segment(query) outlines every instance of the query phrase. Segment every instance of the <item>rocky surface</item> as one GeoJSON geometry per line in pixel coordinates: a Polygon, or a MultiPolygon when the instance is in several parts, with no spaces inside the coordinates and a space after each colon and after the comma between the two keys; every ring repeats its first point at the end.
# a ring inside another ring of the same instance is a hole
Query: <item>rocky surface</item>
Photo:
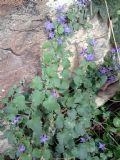
{"type": "Polygon", "coordinates": [[[46,1],[38,0],[1,0],[0,3],[0,99],[5,96],[9,88],[15,84],[17,84],[22,80],[31,80],[32,76],[40,72],[40,65],[39,61],[40,57],[40,46],[44,41],[46,38],[44,33],[43,26],[45,18],[45,16],[47,12],[47,7],[45,4],[46,1]]]}

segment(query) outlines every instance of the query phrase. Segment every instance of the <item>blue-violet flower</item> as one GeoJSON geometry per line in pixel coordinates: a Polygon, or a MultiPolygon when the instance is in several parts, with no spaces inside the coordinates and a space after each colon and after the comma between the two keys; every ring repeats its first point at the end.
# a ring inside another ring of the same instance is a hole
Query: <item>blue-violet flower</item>
{"type": "Polygon", "coordinates": [[[45,27],[47,31],[52,31],[50,30],[54,29],[54,24],[52,22],[48,21],[45,23],[45,27]]]}
{"type": "Polygon", "coordinates": [[[49,32],[48,37],[49,39],[53,39],[55,35],[55,33],[53,32],[49,32]]]}
{"type": "Polygon", "coordinates": [[[24,144],[20,144],[19,147],[19,149],[18,149],[20,153],[23,153],[26,149],[25,145],[24,144]]]}
{"type": "Polygon", "coordinates": [[[66,17],[63,15],[61,15],[57,17],[57,21],[60,23],[65,23],[66,21],[66,17]]]}
{"type": "Polygon", "coordinates": [[[105,74],[109,72],[109,69],[106,67],[101,67],[99,70],[99,71],[101,74],[105,74]]]}
{"type": "Polygon", "coordinates": [[[84,7],[88,5],[89,0],[77,0],[78,4],[82,7],[84,7]]]}
{"type": "Polygon", "coordinates": [[[83,57],[86,53],[87,55],[87,49],[82,48],[82,52],[81,50],[80,55],[83,55],[83,57]]]}
{"type": "Polygon", "coordinates": [[[20,120],[22,118],[19,116],[15,116],[15,117],[12,122],[13,125],[17,124],[20,120]]]}
{"type": "Polygon", "coordinates": [[[95,58],[94,54],[87,54],[85,58],[87,62],[88,61],[93,61],[95,58]]]}
{"type": "Polygon", "coordinates": [[[112,54],[115,54],[116,53],[116,49],[114,48],[112,48],[111,51],[112,54]]]}
{"type": "Polygon", "coordinates": [[[42,135],[40,138],[40,142],[44,144],[48,141],[48,136],[46,135],[42,135]]]}
{"type": "Polygon", "coordinates": [[[98,148],[103,151],[106,149],[106,145],[102,143],[99,143],[99,144],[98,148]]]}
{"type": "Polygon", "coordinates": [[[115,76],[109,76],[107,79],[108,82],[114,82],[116,80],[115,76]]]}
{"type": "Polygon", "coordinates": [[[64,26],[64,32],[66,33],[70,33],[71,31],[70,27],[66,24],[64,26]]]}
{"type": "Polygon", "coordinates": [[[58,98],[60,96],[57,90],[53,89],[52,92],[52,96],[58,98]]]}
{"type": "Polygon", "coordinates": [[[63,41],[62,38],[58,38],[57,41],[58,45],[62,45],[63,41]]]}
{"type": "Polygon", "coordinates": [[[81,143],[85,143],[87,141],[86,138],[82,137],[81,136],[80,141],[81,143]]]}

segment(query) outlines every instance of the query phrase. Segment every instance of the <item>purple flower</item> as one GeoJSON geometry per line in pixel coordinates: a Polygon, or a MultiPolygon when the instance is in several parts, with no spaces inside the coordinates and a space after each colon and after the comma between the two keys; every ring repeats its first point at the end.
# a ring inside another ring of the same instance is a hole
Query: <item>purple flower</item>
{"type": "Polygon", "coordinates": [[[81,136],[80,141],[81,143],[85,143],[86,142],[86,138],[82,137],[81,136]]]}
{"type": "Polygon", "coordinates": [[[88,5],[89,1],[90,0],[77,0],[78,4],[82,7],[84,7],[88,5]]]}
{"type": "Polygon", "coordinates": [[[118,50],[118,53],[120,53],[120,48],[119,48],[116,50],[115,48],[112,48],[111,51],[112,55],[113,54],[117,53],[118,50]]]}
{"type": "Polygon", "coordinates": [[[115,76],[110,76],[107,78],[107,82],[114,82],[116,80],[115,76]]]}
{"type": "Polygon", "coordinates": [[[99,143],[99,144],[98,148],[103,151],[106,149],[106,145],[102,143],[99,143]]]}
{"type": "Polygon", "coordinates": [[[64,5],[59,5],[56,7],[56,11],[59,13],[63,12],[64,10],[64,5]]]}
{"type": "Polygon", "coordinates": [[[54,29],[54,24],[52,22],[48,21],[45,23],[45,27],[47,31],[52,31],[50,30],[54,29]]]}
{"type": "Polygon", "coordinates": [[[57,21],[60,23],[65,23],[66,21],[66,17],[63,15],[61,15],[57,17],[57,21]]]}
{"type": "Polygon", "coordinates": [[[87,49],[82,48],[82,51],[79,53],[84,56],[86,53],[87,55],[87,49]]]}
{"type": "Polygon", "coordinates": [[[44,144],[48,141],[48,136],[46,135],[42,135],[40,138],[40,142],[44,144]]]}
{"type": "Polygon", "coordinates": [[[66,33],[70,33],[71,31],[70,27],[66,24],[64,26],[64,32],[66,33]]]}
{"type": "Polygon", "coordinates": [[[116,49],[114,48],[112,48],[111,51],[112,54],[115,54],[116,53],[116,49]]]}
{"type": "Polygon", "coordinates": [[[120,48],[118,48],[118,52],[120,53],[120,48]]]}
{"type": "Polygon", "coordinates": [[[26,149],[25,145],[24,144],[20,144],[19,147],[19,149],[18,149],[20,153],[23,153],[26,149]]]}
{"type": "Polygon", "coordinates": [[[95,57],[94,54],[87,54],[85,58],[87,62],[88,61],[93,61],[95,57]]]}
{"type": "Polygon", "coordinates": [[[109,69],[105,67],[101,67],[99,70],[99,71],[101,74],[105,74],[109,72],[109,69]]]}
{"type": "Polygon", "coordinates": [[[90,45],[94,47],[96,44],[96,40],[95,39],[91,39],[89,43],[90,45]]]}
{"type": "Polygon", "coordinates": [[[19,116],[17,116],[13,119],[12,124],[14,125],[18,123],[20,121],[21,117],[19,116]]]}
{"type": "Polygon", "coordinates": [[[57,90],[53,89],[52,92],[52,96],[58,98],[60,96],[57,90]]]}
{"type": "Polygon", "coordinates": [[[80,140],[81,143],[84,143],[90,140],[92,138],[89,136],[85,137],[81,137],[80,140]]]}
{"type": "Polygon", "coordinates": [[[58,45],[61,45],[63,43],[62,38],[58,38],[57,41],[58,45]]]}
{"type": "Polygon", "coordinates": [[[55,35],[55,33],[53,32],[49,32],[48,37],[49,39],[53,39],[55,35]]]}

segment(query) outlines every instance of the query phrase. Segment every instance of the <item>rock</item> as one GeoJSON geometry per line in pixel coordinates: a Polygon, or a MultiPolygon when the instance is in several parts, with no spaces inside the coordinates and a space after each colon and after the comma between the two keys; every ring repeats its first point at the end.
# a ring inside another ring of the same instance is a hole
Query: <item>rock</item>
{"type": "Polygon", "coordinates": [[[96,97],[96,103],[97,107],[99,107],[103,105],[109,100],[116,94],[116,92],[120,91],[120,86],[119,82],[116,82],[112,84],[107,87],[106,90],[102,91],[102,90],[99,91],[96,97]]]}
{"type": "Polygon", "coordinates": [[[39,72],[40,74],[40,46],[46,39],[46,38],[43,27],[44,26],[45,16],[47,14],[48,10],[47,11],[47,6],[45,5],[46,1],[36,0],[1,0],[0,3],[0,99],[5,96],[9,89],[9,88],[15,84],[17,84],[22,80],[30,81],[33,77],[33,76],[39,72]],[[2,15],[1,13],[4,8],[4,12],[2,15]]]}
{"type": "Polygon", "coordinates": [[[96,43],[95,48],[94,46],[95,56],[95,61],[97,65],[102,64],[107,53],[110,49],[110,44],[109,42],[110,38],[110,34],[111,34],[110,30],[108,26],[104,21],[102,22],[97,15],[92,19],[88,19],[87,23],[92,26],[90,28],[86,30],[82,27],[81,28],[78,32],[77,30],[76,33],[71,37],[67,40],[69,41],[67,49],[68,47],[70,50],[74,55],[71,57],[70,58],[71,64],[71,68],[72,72],[77,66],[76,64],[79,64],[82,59],[81,55],[80,57],[80,53],[82,50],[82,48],[86,48],[87,47],[87,43],[86,41],[88,37],[92,39],[95,39],[96,43]],[[77,47],[78,53],[76,52],[76,48],[75,43],[77,43],[77,47]]]}

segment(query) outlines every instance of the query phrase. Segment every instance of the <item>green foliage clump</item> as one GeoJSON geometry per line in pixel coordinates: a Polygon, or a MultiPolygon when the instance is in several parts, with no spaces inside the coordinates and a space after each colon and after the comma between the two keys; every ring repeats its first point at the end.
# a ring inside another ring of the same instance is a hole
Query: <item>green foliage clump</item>
{"type": "Polygon", "coordinates": [[[3,116],[4,120],[8,122],[10,126],[4,133],[8,138],[9,142],[12,144],[13,148],[9,149],[5,154],[9,155],[13,159],[19,159],[24,160],[35,158],[37,159],[44,158],[45,160],[61,158],[67,159],[78,158],[83,160],[88,158],[91,159],[95,154],[99,154],[97,144],[92,137],[84,143],[80,143],[80,137],[88,137],[91,135],[90,128],[97,112],[95,101],[95,93],[97,90],[97,83],[101,82],[100,75],[96,80],[95,76],[91,77],[92,73],[93,75],[97,74],[96,66],[94,62],[89,62],[83,61],[79,67],[75,71],[75,76],[71,78],[69,71],[70,63],[68,59],[69,56],[63,56],[66,52],[64,47],[56,45],[56,41],[50,41],[43,45],[47,49],[43,55],[42,62],[44,66],[42,69],[42,77],[35,77],[30,85],[31,91],[27,93],[21,94],[20,91],[15,89],[4,101],[5,107],[3,111],[3,116]],[[60,62],[63,68],[61,74],[62,78],[59,78],[57,73],[58,65],[60,62]],[[24,143],[25,150],[22,154],[19,150],[19,145],[24,143]],[[47,139],[44,144],[41,141],[40,136],[47,135],[47,139]],[[16,116],[21,118],[16,122],[15,119],[16,116]],[[48,51],[52,51],[48,55],[48,51]]]}

